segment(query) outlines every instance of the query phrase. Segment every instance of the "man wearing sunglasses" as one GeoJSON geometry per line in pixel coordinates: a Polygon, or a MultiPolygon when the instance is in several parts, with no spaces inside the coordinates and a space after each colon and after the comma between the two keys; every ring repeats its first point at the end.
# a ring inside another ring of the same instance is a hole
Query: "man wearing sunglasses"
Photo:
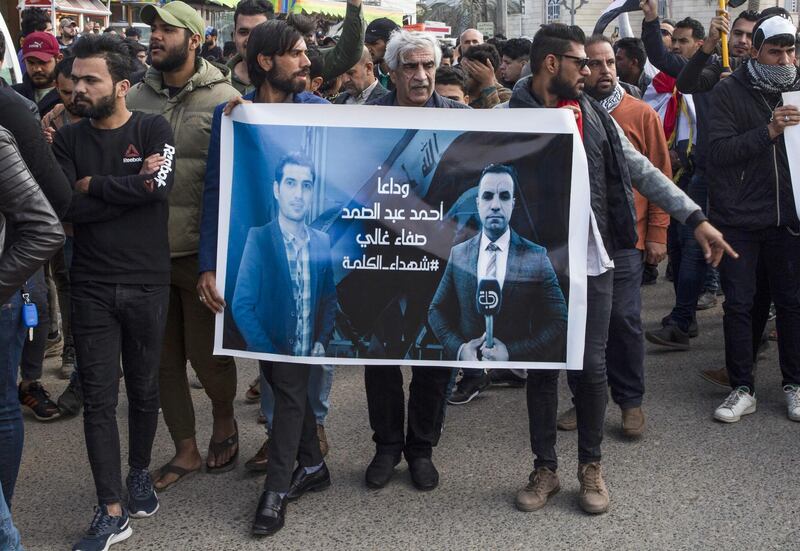
{"type": "MultiPolygon", "coordinates": [[[[584,47],[586,37],[579,27],[555,23],[542,26],[534,38],[530,60],[532,75],[516,85],[507,106],[511,108],[549,108],[566,107],[574,113],[587,155],[591,208],[587,271],[587,312],[583,371],[572,371],[577,416],[580,494],[578,503],[585,512],[593,514],[604,513],[609,507],[609,495],[601,473],[601,448],[607,401],[606,348],[612,304],[614,269],[612,258],[616,251],[635,247],[636,235],[632,185],[645,197],[694,230],[695,237],[704,251],[707,261],[716,265],[724,254],[736,255],[716,229],[708,223],[700,208],[633,147],[605,109],[582,94],[586,78],[591,75],[584,47]]],[[[525,488],[519,491],[516,498],[517,508],[524,511],[535,511],[545,506],[549,497],[560,491],[555,452],[558,370],[530,370],[528,374],[527,397],[532,450],[535,456],[534,469],[525,488]]]]}

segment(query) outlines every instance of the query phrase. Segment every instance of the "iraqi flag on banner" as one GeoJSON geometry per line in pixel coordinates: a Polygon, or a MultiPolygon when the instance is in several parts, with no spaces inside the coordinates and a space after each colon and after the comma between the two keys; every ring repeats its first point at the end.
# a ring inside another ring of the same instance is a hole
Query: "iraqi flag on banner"
{"type": "Polygon", "coordinates": [[[620,14],[628,12],[640,10],[640,0],[614,0],[602,13],[599,18],[594,29],[593,34],[603,34],[603,33],[610,22],[617,18],[620,14]]]}

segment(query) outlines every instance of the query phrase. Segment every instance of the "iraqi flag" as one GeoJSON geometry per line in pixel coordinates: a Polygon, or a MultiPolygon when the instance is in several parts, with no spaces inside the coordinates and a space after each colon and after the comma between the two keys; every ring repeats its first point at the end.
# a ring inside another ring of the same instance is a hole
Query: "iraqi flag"
{"type": "Polygon", "coordinates": [[[614,0],[601,14],[594,29],[593,34],[603,34],[607,26],[616,18],[623,13],[640,10],[640,0],[614,0]]]}

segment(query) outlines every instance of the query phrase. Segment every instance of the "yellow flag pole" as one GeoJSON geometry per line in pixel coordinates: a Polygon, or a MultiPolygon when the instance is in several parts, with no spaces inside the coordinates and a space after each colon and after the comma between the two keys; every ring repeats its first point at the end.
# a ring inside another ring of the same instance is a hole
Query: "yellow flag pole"
{"type": "MultiPolygon", "coordinates": [[[[721,43],[721,50],[722,66],[726,69],[730,69],[730,65],[727,33],[721,33],[720,39],[721,43]]],[[[717,14],[722,17],[726,12],[726,0],[718,0],[718,9],[717,14]]]]}

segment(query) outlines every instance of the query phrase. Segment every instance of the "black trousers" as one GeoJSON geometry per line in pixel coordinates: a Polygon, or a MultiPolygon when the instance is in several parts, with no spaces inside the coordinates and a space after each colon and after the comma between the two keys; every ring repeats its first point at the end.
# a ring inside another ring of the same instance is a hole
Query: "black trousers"
{"type": "Polygon", "coordinates": [[[441,433],[446,392],[451,374],[451,368],[427,367],[413,367],[408,402],[408,427],[405,431],[405,398],[403,384],[403,375],[399,366],[365,366],[365,383],[369,413],[370,425],[374,433],[373,437],[378,453],[392,455],[398,458],[402,452],[408,461],[419,458],[431,458],[433,448],[438,442],[441,433]]]}
{"type": "Polygon", "coordinates": [[[265,485],[265,490],[283,493],[288,492],[296,460],[300,466],[309,467],[320,464],[323,460],[318,441],[316,419],[308,399],[309,365],[261,361],[260,367],[273,392],[274,398],[273,422],[269,443],[269,457],[265,485]]]}
{"type": "Polygon", "coordinates": [[[169,285],[131,285],[90,282],[74,282],[72,288],[72,326],[77,358],[77,368],[84,395],[84,428],[87,450],[100,504],[121,502],[121,467],[119,435],[116,417],[119,389],[119,372],[121,355],[128,401],[129,419],[129,468],[148,469],[158,421],[159,399],[158,379],[159,363],[169,297],[169,285]]]}
{"type": "Polygon", "coordinates": [[[754,392],[753,362],[755,354],[754,345],[757,341],[763,321],[763,306],[767,302],[763,296],[763,288],[767,287],[776,306],[779,359],[784,384],[800,384],[800,237],[793,235],[785,228],[774,227],[756,231],[746,231],[728,227],[722,229],[726,239],[741,257],[737,261],[725,256],[720,265],[721,284],[725,295],[723,324],[725,341],[726,364],[732,388],[745,385],[754,392]],[[759,278],[766,278],[766,283],[759,283],[759,278]]]}
{"type": "MultiPolygon", "coordinates": [[[[567,375],[573,389],[578,427],[578,459],[581,464],[600,461],[604,422],[608,399],[606,361],[606,350],[612,306],[614,269],[599,276],[587,277],[587,312],[583,369],[579,371],[569,371],[567,375]]],[[[559,370],[529,370],[527,384],[527,402],[531,448],[535,456],[534,468],[545,467],[556,470],[558,462],[555,448],[557,437],[558,384],[559,370]]]]}

